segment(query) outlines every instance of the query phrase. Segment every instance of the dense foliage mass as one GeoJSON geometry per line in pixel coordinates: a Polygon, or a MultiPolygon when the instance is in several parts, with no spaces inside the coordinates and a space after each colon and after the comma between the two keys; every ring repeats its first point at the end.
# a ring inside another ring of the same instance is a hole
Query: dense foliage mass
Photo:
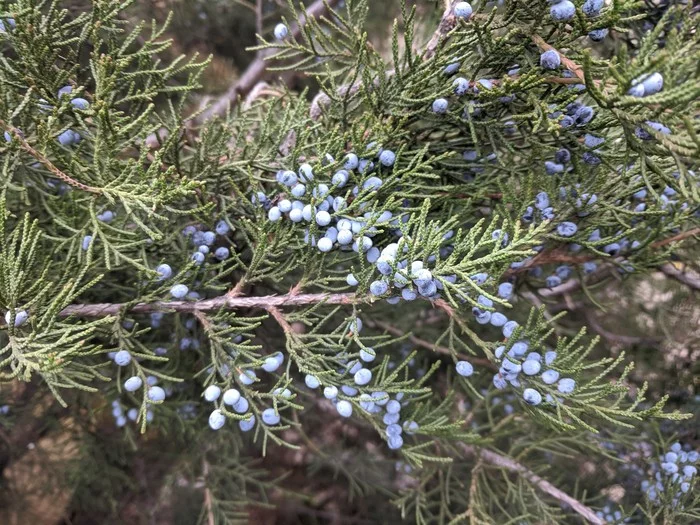
{"type": "MultiPolygon", "coordinates": [[[[251,522],[267,506],[291,507],[289,522],[342,519],[343,512],[374,522],[459,523],[692,523],[700,520],[697,484],[698,445],[690,413],[636,375],[625,353],[594,336],[601,289],[629,295],[626,285],[661,269],[695,290],[699,283],[678,269],[693,256],[700,225],[698,34],[696,12],[688,5],[652,10],[633,0],[446,2],[427,38],[417,37],[417,8],[403,4],[385,57],[367,38],[368,1],[316,2],[311,13],[290,3],[263,32],[255,51],[271,70],[302,74],[316,82],[314,91],[298,93],[264,84],[236,90],[214,110],[193,110],[190,102],[210,61],[193,56],[164,61],[166,26],[142,24],[133,29],[122,16],[130,1],[95,0],[89,8],[65,10],[59,0],[0,2],[0,162],[0,306],[5,322],[0,333],[3,429],[18,433],[12,404],[18,401],[56,406],[34,418],[69,423],[80,450],[70,457],[74,522],[119,515],[122,494],[134,494],[132,462],[146,462],[148,484],[193,497],[203,523],[251,522]],[[329,485],[340,499],[330,516],[316,496],[329,485]],[[584,320],[567,322],[566,311],[586,310],[584,320]]],[[[622,346],[649,348],[643,338],[629,337],[622,346]]]]}

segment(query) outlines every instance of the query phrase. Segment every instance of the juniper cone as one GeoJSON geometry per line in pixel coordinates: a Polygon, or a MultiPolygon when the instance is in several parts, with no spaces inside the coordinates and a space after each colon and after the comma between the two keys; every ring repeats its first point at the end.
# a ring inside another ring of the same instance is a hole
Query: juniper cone
{"type": "Polygon", "coordinates": [[[259,0],[178,3],[172,19],[146,2],[17,1],[0,2],[0,166],[0,434],[3,480],[1,523],[138,523],[147,521],[195,523],[699,523],[697,369],[700,209],[700,98],[698,9],[690,3],[585,0],[411,3],[359,0],[306,2],[259,0]],[[231,86],[214,86],[229,58],[199,56],[192,48],[215,50],[233,36],[249,34],[248,63],[231,86]],[[54,520],[36,503],[34,489],[59,509],[54,520]],[[17,472],[36,460],[31,488],[17,472]],[[66,439],[60,455],[44,449],[66,439]]]}

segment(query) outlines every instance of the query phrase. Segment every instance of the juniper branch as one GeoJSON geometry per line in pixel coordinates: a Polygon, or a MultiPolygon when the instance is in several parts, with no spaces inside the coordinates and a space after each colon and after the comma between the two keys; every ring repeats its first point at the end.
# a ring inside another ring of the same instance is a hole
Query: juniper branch
{"type": "MultiPolygon", "coordinates": [[[[273,54],[272,50],[261,52],[247,68],[236,82],[204,112],[196,119],[200,124],[216,116],[223,115],[228,109],[237,106],[239,96],[243,96],[250,92],[267,72],[267,59],[273,54]]],[[[321,16],[338,3],[338,0],[317,0],[305,10],[308,17],[313,18],[321,16]]],[[[297,38],[301,34],[306,18],[301,17],[302,27],[294,23],[290,29],[290,38],[297,38]]]]}
{"type": "Polygon", "coordinates": [[[41,163],[58,178],[69,185],[87,192],[98,194],[102,193],[101,189],[84,184],[74,179],[55,166],[49,159],[30,145],[23,136],[20,130],[6,123],[4,120],[0,119],[0,127],[12,135],[13,138],[18,141],[21,148],[41,163]]]}
{"type": "Polygon", "coordinates": [[[533,472],[523,465],[508,457],[486,449],[460,443],[460,447],[462,451],[469,455],[478,457],[490,464],[521,475],[531,483],[547,494],[564,504],[568,505],[578,514],[591,523],[598,525],[603,525],[605,522],[598,517],[593,510],[576,499],[570,496],[543,478],[533,472]]]}

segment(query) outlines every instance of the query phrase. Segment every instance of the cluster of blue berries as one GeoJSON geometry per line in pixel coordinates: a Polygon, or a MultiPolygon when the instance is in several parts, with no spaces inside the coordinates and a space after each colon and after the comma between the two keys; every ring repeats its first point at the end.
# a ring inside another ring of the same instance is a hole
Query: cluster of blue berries
{"type": "Polygon", "coordinates": [[[595,515],[606,523],[614,524],[629,523],[629,518],[623,518],[622,511],[618,510],[613,510],[610,505],[605,505],[602,510],[596,511],[595,515]]]}
{"type": "MultiPolygon", "coordinates": [[[[139,410],[133,407],[127,410],[125,415],[124,410],[119,400],[112,400],[112,416],[114,417],[117,427],[124,427],[128,421],[136,422],[138,418],[139,410]]],[[[151,423],[154,417],[152,410],[148,409],[146,412],[146,422],[151,423]]]]}
{"type": "MultiPolygon", "coordinates": [[[[252,198],[253,203],[266,208],[269,221],[276,222],[286,218],[294,223],[313,224],[305,229],[305,241],[325,253],[335,249],[346,251],[351,250],[360,253],[367,253],[369,257],[378,250],[372,250],[374,237],[378,231],[377,226],[387,224],[396,227],[399,223],[390,211],[374,212],[365,212],[361,216],[351,214],[348,209],[348,199],[376,191],[384,184],[383,179],[376,175],[369,175],[373,172],[385,172],[391,169],[396,160],[396,154],[390,150],[380,148],[376,157],[377,163],[368,158],[360,158],[354,153],[348,153],[343,162],[343,168],[335,172],[328,184],[317,181],[313,167],[307,163],[302,164],[297,172],[289,170],[279,170],[276,175],[277,182],[287,190],[292,198],[281,198],[274,206],[263,192],[257,192],[252,198]],[[358,180],[359,184],[352,188],[350,197],[344,192],[333,195],[332,190],[342,190],[351,180],[358,180]],[[312,233],[315,229],[319,234],[312,233]]],[[[324,160],[329,163],[335,162],[328,154],[324,160]]],[[[367,207],[365,202],[359,206],[360,211],[367,207]]],[[[370,144],[367,149],[371,149],[376,145],[370,144]]]]}
{"type": "Polygon", "coordinates": [[[642,490],[652,503],[660,503],[670,496],[672,505],[676,507],[682,505],[681,501],[684,495],[690,493],[693,485],[696,481],[697,469],[696,464],[700,463],[700,453],[683,446],[679,443],[674,443],[670,448],[670,450],[651,464],[653,479],[642,481],[641,486],[642,490]]]}

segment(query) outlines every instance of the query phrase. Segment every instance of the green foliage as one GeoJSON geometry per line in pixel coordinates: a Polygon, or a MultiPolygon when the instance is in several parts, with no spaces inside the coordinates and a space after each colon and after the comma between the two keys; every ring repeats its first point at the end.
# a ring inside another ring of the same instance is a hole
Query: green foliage
{"type": "MultiPolygon", "coordinates": [[[[281,87],[276,95],[237,100],[228,113],[201,124],[189,103],[210,61],[185,55],[165,64],[159,58],[170,46],[166,25],[142,23],[131,29],[122,15],[133,1],[99,0],[82,13],[66,9],[60,0],[0,2],[6,29],[0,33],[0,125],[7,134],[0,147],[0,309],[10,316],[0,335],[0,380],[41,383],[90,430],[79,464],[99,455],[95,428],[114,425],[108,415],[110,401],[131,456],[150,440],[167,442],[167,457],[178,456],[167,476],[204,484],[200,522],[245,523],[251,506],[273,507],[279,486],[287,498],[298,488],[275,463],[292,454],[309,454],[308,475],[341,480],[349,500],[366,499],[398,519],[418,523],[575,523],[581,513],[542,485],[540,475],[586,505],[601,507],[595,480],[579,480],[570,467],[594,458],[607,468],[630,450],[633,435],[655,444],[648,430],[691,417],[667,406],[668,397],[632,377],[633,362],[604,346],[586,321],[570,328],[563,313],[551,313],[547,298],[588,301],[584,308],[597,308],[594,285],[643,277],[661,264],[687,256],[681,245],[699,233],[700,186],[696,174],[700,147],[698,37],[689,7],[668,8],[651,31],[638,30],[645,13],[634,1],[615,0],[596,18],[585,17],[581,8],[568,24],[553,22],[546,0],[474,4],[474,17],[461,21],[448,14],[429,44],[419,41],[419,7],[402,4],[401,18],[393,22],[389,57],[376,50],[367,37],[368,0],[347,0],[345,8],[315,19],[289,1],[282,21],[301,28],[299,36],[279,42],[261,35],[255,50],[270,62],[270,71],[291,71],[314,79],[314,98],[281,87]],[[322,207],[321,180],[344,204],[330,213],[357,221],[355,240],[367,236],[379,250],[393,244],[399,256],[388,261],[391,291],[379,298],[369,291],[379,272],[363,253],[342,249],[322,253],[314,244],[325,232],[315,221],[268,220],[268,209],[291,195],[275,174],[306,164],[314,169],[303,203],[322,207]],[[525,341],[531,353],[557,352],[547,367],[576,382],[569,393],[536,377],[505,381],[503,368],[514,345],[525,341]],[[413,261],[430,268],[441,297],[386,303],[402,294],[395,281],[406,280],[413,261]],[[389,399],[402,401],[405,445],[392,452],[381,408],[389,399]],[[352,171],[348,186],[331,182],[350,151],[377,162],[373,169],[352,171]],[[206,403],[201,393],[210,386],[240,391],[248,406],[206,403]],[[597,47],[585,35],[600,27],[636,35],[636,41],[597,47]],[[665,88],[645,98],[628,95],[637,78],[661,72],[665,88]],[[551,198],[552,216],[533,222],[522,219],[540,191],[551,198]],[[564,55],[564,67],[552,73],[537,65],[547,45],[564,55]],[[596,115],[589,123],[563,125],[574,103],[590,106],[596,115]],[[511,335],[474,317],[500,312],[517,322],[511,335]],[[337,400],[351,403],[353,418],[340,420],[323,387],[338,388],[337,400]],[[572,154],[566,170],[551,176],[543,167],[564,147],[572,154]],[[546,286],[537,271],[551,274],[568,264],[573,276],[560,286],[546,286]],[[223,261],[206,252],[203,265],[191,258],[202,243],[229,250],[223,261]],[[456,97],[448,67],[456,63],[470,94],[456,97]],[[371,367],[371,382],[358,393],[354,364],[371,367]],[[227,419],[216,434],[205,423],[214,408],[227,419]],[[191,241],[221,223],[226,225],[213,243],[191,241]],[[467,378],[453,372],[456,361],[471,361],[476,372],[467,378]],[[525,387],[536,388],[544,400],[533,407],[522,398],[525,387]],[[183,301],[168,296],[176,282],[190,288],[183,301]],[[387,148],[397,154],[393,166],[382,165],[376,158],[387,148]],[[269,373],[260,370],[279,351],[284,363],[269,373]],[[126,366],[115,366],[113,353],[122,349],[132,357],[126,366]],[[445,115],[430,110],[436,98],[450,99],[445,115]],[[563,220],[578,223],[573,237],[556,229],[563,220]],[[498,294],[498,285],[513,282],[516,299],[498,294]],[[261,423],[269,408],[282,418],[276,426],[261,423]],[[165,401],[153,400],[148,385],[166,389],[165,401]],[[77,144],[59,142],[68,129],[80,134],[77,144]],[[128,377],[139,377],[144,387],[127,392],[128,377]],[[167,262],[173,277],[160,278],[156,269],[167,262]],[[28,313],[27,323],[14,325],[20,310],[28,313]],[[586,133],[605,140],[587,147],[586,133]],[[84,109],[72,102],[77,96],[90,102],[84,109]],[[584,263],[599,264],[591,277],[584,263]],[[322,386],[308,389],[310,375],[322,386]],[[642,190],[646,207],[635,206],[642,190]],[[668,135],[648,122],[666,125],[668,135]]],[[[643,499],[636,474],[628,480],[626,510],[653,522],[690,523],[698,517],[698,497],[666,498],[660,506],[643,499]]],[[[74,475],[81,491],[104,472],[118,484],[120,455],[74,475]]]]}

